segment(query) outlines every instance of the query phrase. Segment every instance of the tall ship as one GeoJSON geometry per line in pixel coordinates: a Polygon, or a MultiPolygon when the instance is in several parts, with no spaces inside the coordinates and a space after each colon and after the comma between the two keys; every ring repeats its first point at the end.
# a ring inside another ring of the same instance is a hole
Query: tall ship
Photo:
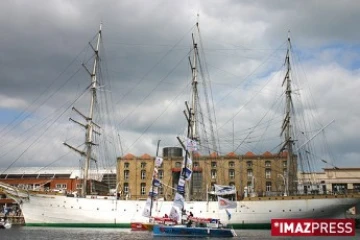
{"type": "MultiPolygon", "coordinates": [[[[225,210],[220,208],[217,200],[205,199],[201,201],[191,199],[189,195],[185,196],[184,209],[193,213],[198,218],[219,218],[223,224],[232,225],[234,229],[251,228],[270,228],[271,219],[280,218],[343,218],[348,209],[360,203],[360,195],[355,193],[347,194],[298,194],[296,178],[291,178],[298,170],[297,166],[301,156],[300,152],[306,148],[311,138],[301,142],[293,136],[293,109],[291,77],[291,66],[290,61],[291,47],[290,36],[287,40],[287,50],[285,60],[285,74],[282,84],[284,89],[283,96],[286,100],[284,117],[281,124],[281,135],[283,140],[278,152],[286,157],[286,170],[282,175],[284,182],[284,189],[282,195],[260,194],[247,187],[240,199],[230,193],[224,196],[236,200],[236,207],[225,210]]],[[[22,191],[10,185],[1,184],[2,189],[15,199],[20,206],[27,226],[95,227],[124,228],[129,228],[131,221],[145,222],[147,218],[142,215],[145,204],[145,200],[135,200],[119,199],[117,195],[109,196],[104,196],[89,194],[89,169],[92,162],[97,161],[92,149],[99,144],[94,140],[101,134],[101,127],[95,121],[94,114],[96,110],[99,85],[98,80],[98,65],[100,61],[100,45],[102,32],[101,26],[97,36],[96,45],[92,48],[94,52],[94,59],[92,68],[89,72],[91,79],[89,90],[91,94],[90,107],[87,115],[76,110],[86,123],[74,122],[81,125],[86,131],[85,138],[85,150],[81,150],[67,143],[63,143],[84,158],[82,190],[76,194],[53,194],[22,191]]],[[[186,105],[186,119],[193,127],[187,130],[192,139],[202,145],[202,141],[196,128],[203,119],[204,115],[197,115],[198,109],[198,78],[200,63],[198,44],[193,35],[192,54],[190,59],[191,71],[191,96],[190,103],[186,105]]],[[[157,199],[152,205],[153,216],[162,216],[170,213],[173,205],[172,199],[157,199]]],[[[191,182],[185,186],[190,189],[187,193],[191,193],[191,182]]],[[[191,156],[195,162],[196,153],[191,156]]]]}

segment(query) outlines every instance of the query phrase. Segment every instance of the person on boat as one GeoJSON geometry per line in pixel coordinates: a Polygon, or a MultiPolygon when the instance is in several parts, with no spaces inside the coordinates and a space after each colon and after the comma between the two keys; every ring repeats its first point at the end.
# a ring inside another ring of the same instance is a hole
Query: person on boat
{"type": "Polygon", "coordinates": [[[218,223],[218,228],[223,228],[223,224],[221,222],[219,218],[218,223]]]}
{"type": "Polygon", "coordinates": [[[190,215],[188,216],[193,217],[193,214],[190,210],[190,215]]]}
{"type": "Polygon", "coordinates": [[[164,218],[169,218],[167,214],[165,212],[164,218]]]}
{"type": "Polygon", "coordinates": [[[191,227],[192,225],[192,220],[189,220],[186,225],[187,227],[191,227]]]}

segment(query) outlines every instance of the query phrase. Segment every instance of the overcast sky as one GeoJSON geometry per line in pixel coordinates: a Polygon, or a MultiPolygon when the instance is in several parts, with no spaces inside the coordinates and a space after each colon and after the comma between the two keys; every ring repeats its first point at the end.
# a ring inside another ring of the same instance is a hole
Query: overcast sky
{"type": "MultiPolygon", "coordinates": [[[[313,133],[334,120],[315,140],[325,136],[330,154],[316,153],[331,164],[320,163],[317,167],[359,167],[360,150],[359,146],[360,112],[358,100],[360,86],[359,69],[360,64],[359,32],[356,27],[360,21],[360,4],[356,1],[287,1],[275,0],[269,1],[203,0],[166,1],[154,0],[95,1],[45,0],[6,0],[0,2],[0,25],[1,31],[0,70],[1,74],[0,101],[0,167],[5,168],[12,166],[42,166],[55,162],[59,167],[65,160],[76,164],[79,158],[60,143],[70,139],[77,130],[66,120],[74,114],[64,109],[90,84],[90,79],[81,63],[89,59],[89,45],[98,31],[99,23],[103,22],[103,42],[100,53],[104,66],[104,74],[112,80],[111,88],[103,91],[111,91],[114,102],[114,118],[121,141],[121,151],[115,138],[111,144],[116,145],[118,156],[130,153],[140,156],[145,153],[155,155],[157,139],[161,139],[161,147],[177,145],[176,136],[184,134],[185,120],[183,115],[184,101],[189,99],[190,72],[188,58],[195,23],[199,21],[204,56],[203,60],[211,80],[212,94],[215,107],[222,155],[234,150],[238,155],[251,151],[259,155],[267,151],[276,152],[276,144],[269,139],[251,145],[251,139],[259,139],[261,134],[246,138],[249,128],[255,126],[265,114],[273,116],[268,110],[282,111],[275,101],[284,91],[281,87],[283,63],[286,51],[286,42],[289,29],[294,52],[296,79],[305,84],[293,89],[296,97],[313,103],[301,110],[315,110],[313,117],[317,124],[313,133]],[[65,159],[58,160],[59,156],[66,155],[65,159]],[[310,88],[312,93],[305,93],[310,88]]],[[[277,122],[278,138],[282,120],[274,117],[273,123],[277,122]]],[[[84,97],[78,104],[80,109],[88,98],[84,97]]],[[[85,65],[90,69],[91,61],[85,65]]]]}

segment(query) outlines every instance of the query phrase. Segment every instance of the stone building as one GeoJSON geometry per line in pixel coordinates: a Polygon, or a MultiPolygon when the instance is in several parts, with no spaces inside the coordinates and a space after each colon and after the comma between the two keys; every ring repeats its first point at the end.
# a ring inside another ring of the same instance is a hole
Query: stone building
{"type": "MultiPolygon", "coordinates": [[[[190,200],[205,200],[211,196],[210,192],[214,190],[214,184],[225,185],[235,185],[237,190],[237,198],[242,199],[245,189],[249,194],[264,195],[283,194],[285,190],[285,184],[287,164],[287,154],[273,154],[266,152],[261,155],[256,155],[251,152],[241,155],[237,155],[232,152],[224,156],[219,156],[214,153],[207,156],[202,156],[196,153],[193,157],[193,173],[190,190],[190,200]]],[[[128,154],[118,159],[118,182],[121,192],[122,199],[146,199],[150,188],[155,158],[147,154],[138,157],[131,154],[128,154]]],[[[163,163],[158,170],[158,176],[163,184],[159,191],[159,197],[163,197],[166,199],[172,199],[174,195],[178,180],[180,175],[183,158],[183,153],[181,148],[163,148],[163,163]]],[[[296,182],[296,163],[290,166],[289,182],[296,182]]]]}

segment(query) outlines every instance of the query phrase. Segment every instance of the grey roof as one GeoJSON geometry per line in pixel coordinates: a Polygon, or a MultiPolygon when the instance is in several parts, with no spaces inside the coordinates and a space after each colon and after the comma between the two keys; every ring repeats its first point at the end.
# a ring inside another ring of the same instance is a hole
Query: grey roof
{"type": "MultiPolygon", "coordinates": [[[[41,167],[18,167],[14,168],[10,168],[8,169],[4,168],[0,168],[0,175],[41,175],[43,174],[60,175],[68,174],[73,179],[78,178],[76,177],[81,178],[82,174],[81,170],[79,168],[71,167],[45,167],[47,168],[41,167]]],[[[115,167],[110,169],[106,169],[90,170],[89,172],[90,178],[97,179],[97,180],[102,179],[103,175],[106,174],[116,174],[116,169],[115,167]],[[91,177],[91,175],[96,175],[94,174],[99,175],[96,177],[91,177]]]]}

